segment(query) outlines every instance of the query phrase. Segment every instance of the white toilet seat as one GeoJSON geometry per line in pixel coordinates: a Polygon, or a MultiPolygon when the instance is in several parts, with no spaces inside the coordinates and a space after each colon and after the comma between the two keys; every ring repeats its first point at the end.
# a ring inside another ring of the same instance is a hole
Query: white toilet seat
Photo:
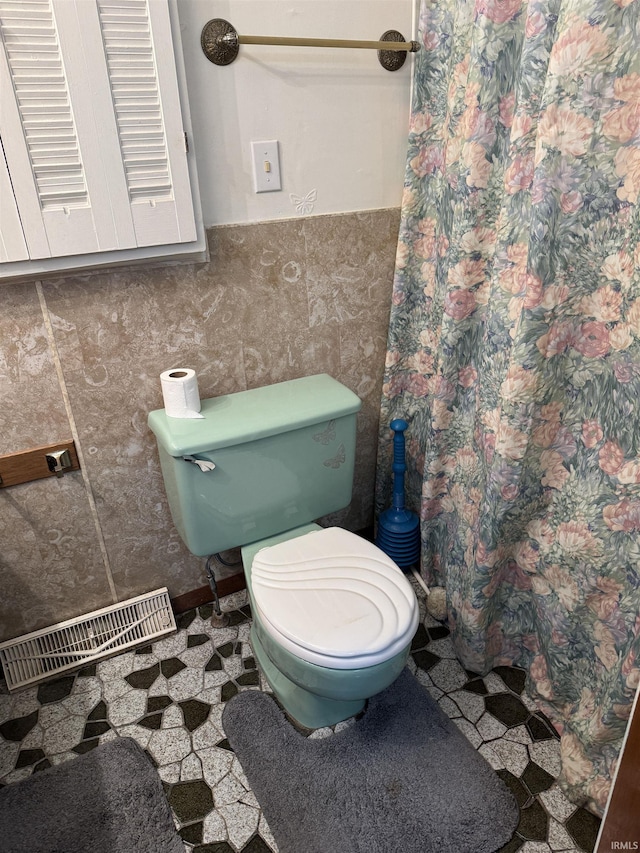
{"type": "Polygon", "coordinates": [[[412,587],[398,566],[376,546],[356,535],[340,528],[328,528],[311,532],[261,550],[254,557],[251,569],[251,580],[254,602],[265,630],[275,640],[300,659],[325,667],[339,669],[363,668],[385,662],[404,649],[411,640],[418,624],[418,606],[412,587]]]}

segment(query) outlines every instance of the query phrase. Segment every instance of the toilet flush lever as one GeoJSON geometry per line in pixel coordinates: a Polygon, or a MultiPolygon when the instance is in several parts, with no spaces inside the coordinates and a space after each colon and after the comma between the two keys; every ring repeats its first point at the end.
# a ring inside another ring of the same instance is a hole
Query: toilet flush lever
{"type": "Polygon", "coordinates": [[[212,461],[201,459],[188,455],[181,457],[186,461],[196,464],[202,472],[207,472],[215,469],[216,465],[212,461]]]}
{"type": "Polygon", "coordinates": [[[70,454],[67,449],[62,449],[64,450],[52,451],[45,456],[48,468],[52,472],[58,477],[62,477],[66,469],[71,468],[72,462],[70,454]]]}

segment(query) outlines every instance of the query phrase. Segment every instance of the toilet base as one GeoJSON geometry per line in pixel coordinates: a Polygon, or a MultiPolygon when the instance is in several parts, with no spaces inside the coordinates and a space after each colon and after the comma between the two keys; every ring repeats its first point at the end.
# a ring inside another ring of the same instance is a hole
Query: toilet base
{"type": "Polygon", "coordinates": [[[283,706],[288,714],[299,724],[307,728],[319,728],[333,725],[357,714],[364,709],[366,699],[346,700],[336,700],[319,696],[303,688],[291,680],[278,669],[269,658],[253,625],[250,640],[253,653],[275,696],[283,706]]]}

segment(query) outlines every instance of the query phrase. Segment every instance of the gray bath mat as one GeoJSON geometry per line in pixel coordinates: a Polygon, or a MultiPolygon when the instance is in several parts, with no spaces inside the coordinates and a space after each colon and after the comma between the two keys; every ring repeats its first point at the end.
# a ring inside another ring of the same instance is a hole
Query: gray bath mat
{"type": "Polygon", "coordinates": [[[396,682],[369,702],[366,713],[349,728],[327,738],[309,740],[293,728],[270,696],[256,691],[242,692],[227,703],[223,716],[224,728],[267,819],[281,853],[481,853],[492,853],[510,840],[518,822],[519,810],[509,790],[407,669],[396,682]]]}
{"type": "Polygon", "coordinates": [[[140,747],[131,738],[120,738],[95,748],[87,754],[34,775],[0,790],[0,849],[5,853],[160,853],[184,853],[184,846],[176,831],[159,776],[140,747]]]}

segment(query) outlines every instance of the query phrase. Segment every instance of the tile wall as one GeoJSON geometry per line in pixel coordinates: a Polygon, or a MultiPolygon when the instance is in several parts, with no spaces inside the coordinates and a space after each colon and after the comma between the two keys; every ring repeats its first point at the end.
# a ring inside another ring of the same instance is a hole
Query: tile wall
{"type": "Polygon", "coordinates": [[[188,366],[197,370],[201,397],[205,398],[320,372],[331,373],[363,398],[352,506],[333,520],[355,531],[371,523],[378,413],[399,213],[394,209],[214,228],[209,231],[210,263],[114,270],[0,287],[0,455],[75,437],[82,461],[82,471],[0,490],[0,641],[166,585],[173,597],[206,584],[202,560],[188,554],[171,522],[153,438],[146,425],[147,411],[163,406],[158,374],[171,367],[188,366]]]}

